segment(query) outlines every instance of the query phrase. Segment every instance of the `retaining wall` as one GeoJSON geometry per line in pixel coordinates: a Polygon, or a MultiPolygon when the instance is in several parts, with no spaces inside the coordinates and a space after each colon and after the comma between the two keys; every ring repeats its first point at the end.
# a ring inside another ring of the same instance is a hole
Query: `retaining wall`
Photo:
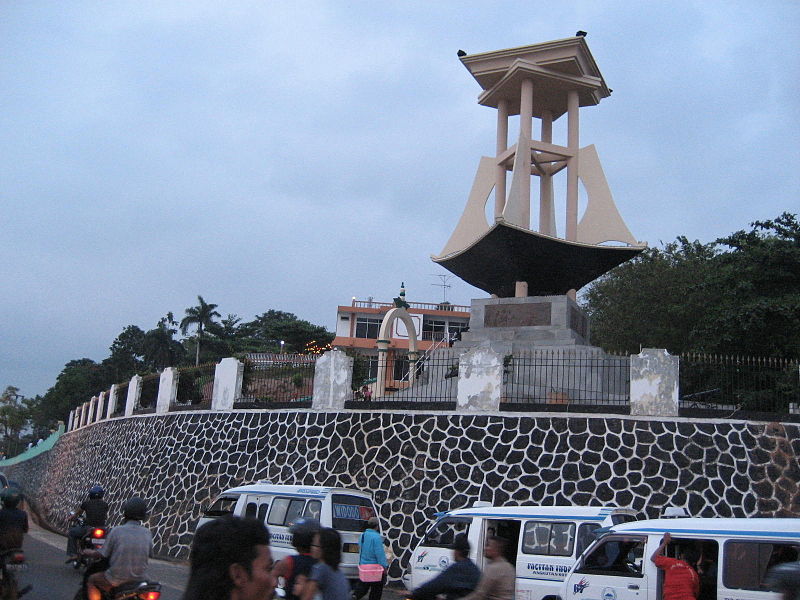
{"type": "Polygon", "coordinates": [[[477,499],[499,504],[614,504],[638,509],[651,518],[660,515],[665,506],[683,506],[694,516],[800,516],[800,425],[790,424],[568,415],[418,413],[290,411],[205,412],[134,416],[103,421],[63,435],[51,451],[5,469],[10,478],[19,481],[43,518],[57,529],[65,530],[68,512],[80,503],[89,487],[97,482],[107,488],[112,513],[117,519],[123,499],[138,493],[149,499],[153,512],[148,523],[154,534],[156,555],[186,559],[200,509],[225,488],[266,478],[276,483],[353,487],[374,492],[385,532],[400,560],[392,565],[390,576],[399,578],[417,541],[429,525],[432,513],[471,505],[477,499]]]}

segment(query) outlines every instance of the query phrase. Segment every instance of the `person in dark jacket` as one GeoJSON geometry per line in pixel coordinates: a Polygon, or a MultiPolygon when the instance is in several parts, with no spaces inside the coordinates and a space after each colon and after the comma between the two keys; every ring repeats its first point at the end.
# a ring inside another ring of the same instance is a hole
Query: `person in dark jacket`
{"type": "Polygon", "coordinates": [[[282,578],[284,582],[283,587],[286,600],[298,600],[301,596],[300,592],[309,576],[312,568],[317,561],[311,556],[311,547],[314,536],[321,528],[319,522],[312,518],[303,518],[289,528],[292,535],[292,545],[297,551],[297,555],[290,555],[274,564],[273,573],[276,579],[282,578]]]}
{"type": "Polygon", "coordinates": [[[469,542],[465,534],[460,534],[455,537],[453,551],[454,562],[449,567],[434,578],[416,589],[408,597],[413,600],[434,600],[438,594],[442,594],[449,600],[453,600],[467,595],[475,589],[480,579],[481,574],[474,562],[469,558],[470,548],[469,542]]]}

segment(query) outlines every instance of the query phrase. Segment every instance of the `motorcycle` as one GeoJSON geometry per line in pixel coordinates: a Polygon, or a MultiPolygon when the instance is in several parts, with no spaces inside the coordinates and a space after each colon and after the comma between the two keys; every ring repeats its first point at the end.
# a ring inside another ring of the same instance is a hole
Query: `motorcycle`
{"type": "MultiPolygon", "coordinates": [[[[88,549],[100,550],[104,546],[109,530],[107,527],[93,527],[88,529],[78,542],[79,553],[77,558],[67,562],[72,565],[74,569],[86,568],[96,560],[88,557],[82,551],[88,549]]],[[[81,517],[71,520],[77,526],[85,526],[85,520],[81,517]]]]}
{"type": "MultiPolygon", "coordinates": [[[[136,580],[124,583],[114,588],[109,592],[103,592],[103,600],[159,600],[161,596],[161,586],[158,582],[147,580],[136,580]]],[[[88,600],[87,589],[87,582],[89,577],[92,573],[102,571],[108,569],[108,560],[104,558],[93,562],[87,569],[84,575],[81,587],[76,593],[73,600],[88,600]]]]}
{"type": "Polygon", "coordinates": [[[0,554],[0,599],[5,600],[15,600],[22,596],[31,590],[32,586],[28,585],[19,590],[16,577],[16,573],[27,569],[27,564],[25,560],[25,555],[22,549],[14,548],[0,554]]]}

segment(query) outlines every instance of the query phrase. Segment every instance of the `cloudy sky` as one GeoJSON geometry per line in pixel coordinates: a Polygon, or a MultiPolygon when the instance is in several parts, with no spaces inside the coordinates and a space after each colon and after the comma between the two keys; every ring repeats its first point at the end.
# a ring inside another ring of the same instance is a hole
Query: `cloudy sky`
{"type": "MultiPolygon", "coordinates": [[[[68,360],[84,357],[103,360],[114,337],[129,323],[149,330],[169,310],[179,318],[198,295],[247,320],[272,307],[333,328],[336,306],[357,298],[390,299],[405,280],[410,301],[440,301],[437,274],[447,273],[428,259],[443,248],[462,210],[480,157],[494,153],[495,111],[476,104],[479,87],[456,58],[456,51],[483,52],[567,37],[582,29],[613,96],[581,113],[581,144],[596,144],[617,204],[634,235],[654,246],[682,235],[707,241],[788,210],[798,212],[800,54],[797,50],[800,2],[565,1],[561,2],[187,1],[7,1],[0,4],[0,244],[3,288],[0,302],[0,386],[16,385],[26,397],[45,392],[68,360]]],[[[485,294],[453,278],[448,300],[466,303],[485,294]]]]}

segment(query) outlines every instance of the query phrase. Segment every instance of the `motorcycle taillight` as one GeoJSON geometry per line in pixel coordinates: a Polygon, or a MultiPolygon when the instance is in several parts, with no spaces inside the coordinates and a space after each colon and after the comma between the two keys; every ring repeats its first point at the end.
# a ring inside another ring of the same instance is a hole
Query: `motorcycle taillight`
{"type": "Polygon", "coordinates": [[[25,556],[23,552],[17,552],[13,554],[12,554],[10,562],[15,563],[21,563],[25,562],[25,556]]]}
{"type": "Polygon", "coordinates": [[[103,538],[105,537],[106,533],[105,529],[101,528],[94,528],[92,532],[92,537],[96,539],[103,538]]]}
{"type": "Polygon", "coordinates": [[[149,591],[151,592],[147,592],[142,596],[139,597],[143,600],[159,600],[161,595],[160,591],[149,591]]]}

